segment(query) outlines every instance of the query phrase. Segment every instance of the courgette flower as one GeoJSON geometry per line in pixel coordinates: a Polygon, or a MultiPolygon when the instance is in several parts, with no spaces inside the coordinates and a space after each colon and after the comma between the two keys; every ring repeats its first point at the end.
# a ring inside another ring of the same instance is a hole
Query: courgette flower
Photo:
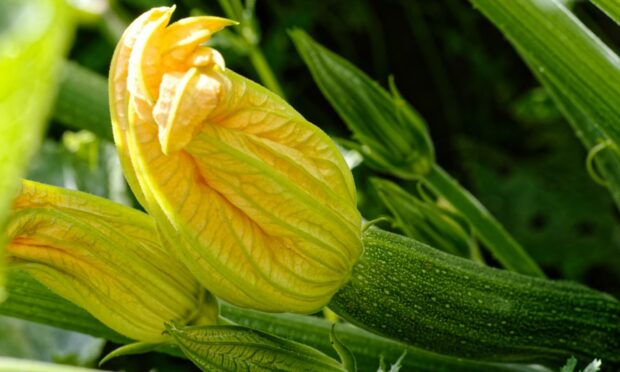
{"type": "Polygon", "coordinates": [[[166,322],[175,321],[183,324],[196,323],[215,323],[215,317],[210,315],[210,309],[204,300],[205,291],[182,264],[168,254],[161,244],[152,218],[141,212],[85,193],[24,181],[20,192],[14,203],[7,230],[8,238],[7,248],[9,267],[25,270],[52,291],[86,310],[110,328],[125,336],[139,341],[156,342],[169,338],[162,335],[166,322]]]}
{"type": "Polygon", "coordinates": [[[128,182],[144,207],[156,220],[170,247],[207,289],[224,300],[236,305],[265,311],[310,313],[323,307],[348,278],[353,265],[361,253],[361,217],[356,208],[356,193],[351,173],[336,146],[326,134],[306,120],[282,99],[265,88],[225,68],[223,59],[218,52],[205,44],[214,33],[235,22],[217,17],[191,17],[168,25],[173,8],[155,8],[136,19],[125,32],[117,47],[110,71],[110,100],[115,139],[128,182]]]}

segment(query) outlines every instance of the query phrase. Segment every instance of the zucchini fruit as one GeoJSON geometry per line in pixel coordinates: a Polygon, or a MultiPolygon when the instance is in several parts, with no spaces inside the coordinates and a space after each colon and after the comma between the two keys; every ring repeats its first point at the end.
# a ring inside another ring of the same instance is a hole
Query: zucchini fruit
{"type": "Polygon", "coordinates": [[[484,266],[475,262],[445,253],[408,238],[371,227],[364,234],[364,254],[354,268],[351,279],[333,298],[329,306],[335,312],[352,323],[368,330],[433,352],[466,358],[492,361],[549,363],[558,366],[572,355],[583,359],[601,358],[607,365],[620,363],[620,303],[611,296],[574,283],[536,278],[484,266]]]}

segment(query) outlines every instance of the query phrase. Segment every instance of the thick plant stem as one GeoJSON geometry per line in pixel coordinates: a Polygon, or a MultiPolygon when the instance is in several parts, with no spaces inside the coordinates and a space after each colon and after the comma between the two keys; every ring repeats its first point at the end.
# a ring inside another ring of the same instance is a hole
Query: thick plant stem
{"type": "Polygon", "coordinates": [[[545,277],[544,273],[527,253],[510,235],[503,227],[486,209],[476,198],[463,188],[440,167],[435,164],[424,178],[425,183],[436,193],[445,199],[469,221],[478,237],[485,246],[502,265],[509,270],[523,274],[538,277],[545,277]]]}
{"type": "Polygon", "coordinates": [[[367,330],[437,353],[481,360],[511,362],[537,362],[558,365],[572,355],[585,359],[601,358],[608,364],[620,363],[620,302],[610,296],[573,283],[536,278],[482,266],[472,261],[444,253],[411,239],[372,227],[364,233],[364,255],[354,268],[350,282],[335,295],[330,304],[330,308],[345,319],[367,330]]]}

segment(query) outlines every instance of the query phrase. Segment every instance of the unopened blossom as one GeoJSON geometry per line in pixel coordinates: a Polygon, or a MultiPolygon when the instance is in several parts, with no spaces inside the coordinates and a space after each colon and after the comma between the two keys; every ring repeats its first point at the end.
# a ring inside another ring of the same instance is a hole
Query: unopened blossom
{"type": "Polygon", "coordinates": [[[155,8],[136,19],[125,32],[117,47],[110,72],[110,99],[115,138],[127,179],[144,208],[154,217],[174,252],[206,288],[219,297],[235,305],[267,311],[311,312],[323,307],[349,277],[353,265],[361,253],[361,217],[356,208],[356,192],[350,171],[335,145],[325,133],[305,119],[282,99],[265,88],[225,68],[223,58],[217,51],[205,44],[215,33],[234,22],[216,17],[191,17],[169,24],[173,8],[155,8]]]}
{"type": "Polygon", "coordinates": [[[166,322],[195,323],[216,322],[204,300],[205,291],[183,266],[162,247],[153,219],[141,212],[92,195],[28,181],[24,181],[20,192],[14,203],[7,229],[9,267],[25,270],[52,291],[86,310],[110,328],[125,336],[139,341],[156,342],[166,339],[162,334],[166,322]]]}

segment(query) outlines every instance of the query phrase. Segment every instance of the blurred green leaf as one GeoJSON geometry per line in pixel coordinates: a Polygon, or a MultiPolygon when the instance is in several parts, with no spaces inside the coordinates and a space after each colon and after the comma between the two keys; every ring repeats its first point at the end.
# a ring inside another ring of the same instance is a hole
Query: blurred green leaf
{"type": "Polygon", "coordinates": [[[107,79],[73,62],[68,61],[63,64],[59,93],[53,113],[54,119],[72,129],[83,130],[88,130],[102,139],[113,141],[109,109],[107,79]]]}
{"type": "Polygon", "coordinates": [[[64,365],[60,365],[35,361],[1,357],[0,358],[0,372],[92,372],[97,370],[78,367],[72,367],[64,365]]]}
{"type": "Polygon", "coordinates": [[[119,343],[129,343],[129,339],[109,329],[84,310],[54,294],[48,289],[21,270],[11,269],[8,273],[7,287],[9,295],[6,301],[0,305],[0,315],[8,316],[31,321],[107,339],[119,343]]]}
{"type": "Polygon", "coordinates": [[[620,24],[620,2],[616,0],[590,0],[602,10],[611,18],[617,23],[620,24]]]}
{"type": "Polygon", "coordinates": [[[101,353],[106,340],[63,330],[44,325],[7,317],[0,317],[0,332],[3,336],[0,340],[0,356],[13,357],[81,366],[93,366],[101,353]]]}
{"type": "Polygon", "coordinates": [[[549,93],[543,87],[538,87],[528,91],[512,104],[511,109],[511,113],[516,120],[531,126],[541,124],[546,124],[554,122],[561,118],[562,115],[549,93]]]}
{"type": "MultiPolygon", "coordinates": [[[[73,28],[70,10],[63,0],[36,0],[28,1],[4,0],[0,6],[0,84],[0,227],[5,224],[6,213],[21,176],[31,156],[39,145],[44,126],[56,92],[56,82],[62,56],[67,51],[73,28]]],[[[2,253],[4,243],[0,237],[0,303],[3,297],[4,278],[2,253]]]]}
{"type": "Polygon", "coordinates": [[[203,371],[216,370],[270,370],[293,371],[344,371],[343,366],[335,360],[320,352],[308,346],[244,327],[238,326],[211,326],[179,327],[169,324],[166,331],[173,337],[186,355],[203,371]]]}
{"type": "Polygon", "coordinates": [[[484,204],[505,223],[507,228],[527,247],[530,254],[544,267],[549,269],[553,276],[583,282],[589,282],[597,288],[619,295],[617,290],[620,280],[617,269],[620,265],[620,228],[613,201],[590,180],[580,161],[585,151],[570,131],[562,131],[565,122],[556,123],[532,127],[528,133],[532,140],[528,142],[529,150],[535,154],[526,157],[513,155],[504,149],[496,149],[477,141],[463,139],[459,141],[459,151],[464,168],[471,177],[472,186],[484,204]]]}
{"type": "Polygon", "coordinates": [[[125,182],[114,145],[106,141],[101,141],[87,132],[64,132],[63,137],[63,142],[59,143],[49,139],[45,140],[39,151],[32,160],[27,173],[27,178],[39,182],[82,191],[101,196],[126,205],[132,205],[131,194],[125,182]]]}
{"type": "Polygon", "coordinates": [[[555,0],[499,1],[489,0],[470,0],[474,5],[501,30],[512,43],[538,78],[546,87],[552,95],[573,127],[577,135],[589,150],[598,148],[600,144],[610,143],[608,147],[597,155],[595,159],[616,203],[620,208],[620,128],[618,124],[620,114],[620,58],[600,40],[560,2],[555,0]]]}

